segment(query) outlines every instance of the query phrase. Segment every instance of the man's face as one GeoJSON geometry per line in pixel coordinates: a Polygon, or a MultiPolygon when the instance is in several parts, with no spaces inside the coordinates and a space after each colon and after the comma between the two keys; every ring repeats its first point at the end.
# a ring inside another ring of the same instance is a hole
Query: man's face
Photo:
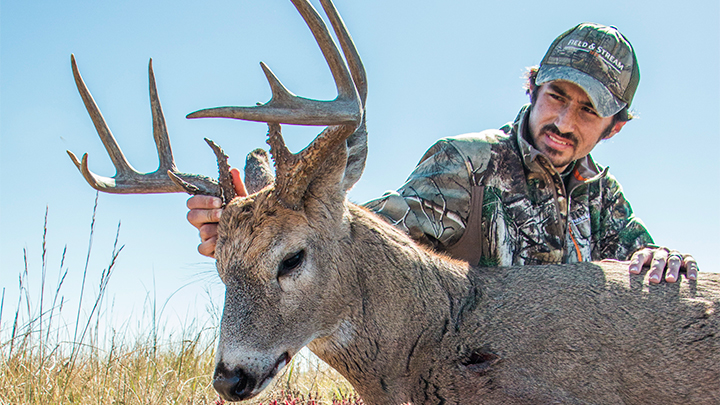
{"type": "Polygon", "coordinates": [[[620,131],[625,122],[618,122],[613,125],[613,117],[600,117],[583,89],[574,83],[563,81],[552,81],[541,85],[538,91],[530,113],[529,122],[530,135],[533,145],[549,159],[558,172],[562,172],[573,161],[586,156],[601,139],[608,139],[620,131]]]}

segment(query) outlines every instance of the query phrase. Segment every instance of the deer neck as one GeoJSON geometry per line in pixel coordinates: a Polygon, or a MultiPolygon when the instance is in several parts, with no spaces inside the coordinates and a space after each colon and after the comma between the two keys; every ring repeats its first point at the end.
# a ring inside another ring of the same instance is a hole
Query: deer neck
{"type": "Polygon", "coordinates": [[[341,270],[346,281],[346,293],[351,296],[346,313],[339,321],[335,332],[329,336],[317,339],[310,344],[309,348],[348,379],[368,403],[388,403],[389,398],[411,401],[410,387],[417,384],[419,373],[427,372],[444,342],[460,319],[474,288],[467,278],[468,264],[444,259],[423,249],[410,240],[405,234],[363,209],[352,205],[349,208],[349,237],[342,247],[346,261],[341,270]]]}

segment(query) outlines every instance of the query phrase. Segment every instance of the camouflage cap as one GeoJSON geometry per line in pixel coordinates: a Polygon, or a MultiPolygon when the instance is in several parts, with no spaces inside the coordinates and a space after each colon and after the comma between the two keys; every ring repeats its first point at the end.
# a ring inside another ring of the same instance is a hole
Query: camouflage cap
{"type": "Polygon", "coordinates": [[[577,84],[585,90],[598,113],[604,117],[613,116],[631,103],[639,82],[639,70],[635,53],[630,43],[616,28],[592,23],[582,23],[560,35],[549,48],[540,65],[536,81],[537,85],[555,80],[566,80],[577,84]]]}

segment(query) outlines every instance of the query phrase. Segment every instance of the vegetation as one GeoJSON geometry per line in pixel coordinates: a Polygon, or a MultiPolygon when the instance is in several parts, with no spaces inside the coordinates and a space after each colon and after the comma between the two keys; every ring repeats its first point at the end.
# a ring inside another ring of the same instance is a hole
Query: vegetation
{"type": "MultiPolygon", "coordinates": [[[[12,319],[2,319],[5,308],[5,288],[0,301],[0,404],[224,404],[211,387],[219,310],[204,324],[193,322],[179,331],[165,332],[155,314],[156,303],[151,299],[144,303],[151,318],[148,327],[132,330],[129,321],[117,329],[101,323],[107,287],[111,280],[116,260],[123,249],[118,244],[120,228],[119,224],[109,263],[100,273],[95,295],[91,300],[84,297],[96,272],[88,268],[95,224],[96,198],[78,307],[66,305],[63,287],[68,271],[65,262],[67,247],[63,250],[56,284],[50,288],[45,285],[48,267],[46,258],[47,210],[42,241],[42,264],[40,269],[28,268],[27,252],[25,252],[25,268],[20,271],[19,296],[12,319]],[[40,271],[41,281],[37,291],[28,289],[28,275],[40,271]]],[[[312,404],[355,405],[362,404],[348,383],[338,374],[307,351],[301,351],[275,380],[274,384],[257,398],[246,403],[253,405],[299,405],[312,404]]]]}

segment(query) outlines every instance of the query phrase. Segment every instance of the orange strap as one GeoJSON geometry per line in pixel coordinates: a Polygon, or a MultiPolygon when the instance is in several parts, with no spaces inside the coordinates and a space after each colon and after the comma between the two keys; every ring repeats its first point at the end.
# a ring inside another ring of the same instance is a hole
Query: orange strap
{"type": "Polygon", "coordinates": [[[575,238],[574,237],[572,230],[573,229],[569,227],[568,229],[570,233],[570,235],[576,249],[577,257],[579,262],[583,262],[582,257],[579,246],[575,238]]]}
{"type": "Polygon", "coordinates": [[[574,177],[577,179],[577,180],[582,182],[587,181],[587,179],[581,176],[577,168],[577,166],[573,172],[574,177]]]}

